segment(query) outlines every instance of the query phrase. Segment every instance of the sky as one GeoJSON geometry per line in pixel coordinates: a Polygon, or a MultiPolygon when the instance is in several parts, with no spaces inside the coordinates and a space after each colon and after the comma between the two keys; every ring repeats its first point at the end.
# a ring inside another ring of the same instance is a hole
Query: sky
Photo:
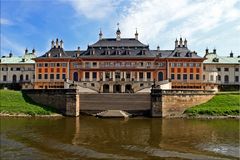
{"type": "Polygon", "coordinates": [[[88,45],[95,43],[98,39],[100,27],[104,38],[116,38],[117,23],[119,23],[122,38],[133,38],[137,28],[139,39],[142,43],[150,45],[150,49],[155,49],[159,45],[161,50],[170,49],[174,49],[174,40],[181,37],[188,40],[188,48],[203,57],[207,46],[211,52],[215,47],[218,54],[222,56],[228,56],[232,50],[235,56],[240,55],[240,0],[53,0],[1,0],[1,13],[0,17],[1,31],[1,55],[7,55],[11,52],[15,55],[22,55],[26,47],[30,51],[35,48],[38,56],[40,56],[49,50],[51,41],[56,38],[64,40],[64,50],[76,50],[79,45],[81,50],[85,50],[88,45]]]}

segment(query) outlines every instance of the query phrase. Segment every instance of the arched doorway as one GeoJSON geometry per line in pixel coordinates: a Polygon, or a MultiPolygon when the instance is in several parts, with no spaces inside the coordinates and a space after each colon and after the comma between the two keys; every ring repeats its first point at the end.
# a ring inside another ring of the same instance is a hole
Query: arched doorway
{"type": "Polygon", "coordinates": [[[17,81],[17,76],[15,75],[13,75],[12,80],[13,83],[16,83],[17,81]]]}
{"type": "Polygon", "coordinates": [[[76,72],[74,72],[73,76],[73,80],[76,81],[78,81],[78,73],[76,72]]]}
{"type": "Polygon", "coordinates": [[[132,86],[131,84],[127,84],[125,87],[125,92],[128,93],[133,93],[132,86]]]}
{"type": "Polygon", "coordinates": [[[108,84],[104,84],[103,87],[103,93],[109,93],[109,85],[108,84]]]}
{"type": "Polygon", "coordinates": [[[163,81],[163,73],[162,72],[158,72],[158,81],[163,81]]]}
{"type": "Polygon", "coordinates": [[[117,84],[113,85],[113,93],[121,93],[121,85],[120,84],[117,84]]]}

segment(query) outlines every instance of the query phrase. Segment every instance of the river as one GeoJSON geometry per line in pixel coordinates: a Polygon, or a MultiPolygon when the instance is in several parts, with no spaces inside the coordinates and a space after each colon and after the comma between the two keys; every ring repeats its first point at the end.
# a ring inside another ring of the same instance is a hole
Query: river
{"type": "Polygon", "coordinates": [[[1,159],[27,160],[29,159],[40,160],[49,159],[53,160],[58,159],[76,160],[109,159],[120,160],[124,159],[129,160],[139,160],[143,159],[150,160],[160,159],[171,160],[194,159],[198,160],[213,159],[238,159],[239,155],[239,120],[229,119],[202,120],[198,119],[165,119],[135,118],[126,120],[120,119],[100,119],[93,117],[82,116],[77,118],[17,118],[1,117],[1,159]]]}

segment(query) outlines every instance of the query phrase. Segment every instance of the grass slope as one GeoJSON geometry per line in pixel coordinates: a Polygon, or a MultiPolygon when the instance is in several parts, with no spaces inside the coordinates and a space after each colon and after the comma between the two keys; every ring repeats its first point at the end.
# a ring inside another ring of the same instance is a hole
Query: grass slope
{"type": "Polygon", "coordinates": [[[231,115],[239,115],[240,111],[240,94],[238,93],[220,93],[216,95],[213,98],[207,102],[203,104],[198,105],[190,108],[185,111],[186,114],[191,115],[211,115],[215,116],[220,115],[218,116],[231,115]]]}
{"type": "Polygon", "coordinates": [[[49,115],[56,112],[55,111],[55,110],[51,108],[45,107],[41,105],[39,105],[33,102],[30,98],[23,94],[22,93],[21,91],[5,90],[0,90],[0,113],[17,114],[24,113],[22,114],[35,115],[49,115]]]}

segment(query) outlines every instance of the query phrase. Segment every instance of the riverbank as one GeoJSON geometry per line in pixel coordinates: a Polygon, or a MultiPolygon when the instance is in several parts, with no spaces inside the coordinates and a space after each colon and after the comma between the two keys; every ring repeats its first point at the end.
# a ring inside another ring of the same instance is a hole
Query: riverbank
{"type": "Polygon", "coordinates": [[[188,109],[184,112],[184,115],[188,117],[232,117],[239,117],[240,111],[240,96],[239,92],[219,92],[221,93],[217,93],[212,99],[205,103],[192,107],[188,109]]]}
{"type": "Polygon", "coordinates": [[[50,117],[63,116],[60,114],[58,114],[56,110],[52,108],[45,106],[37,104],[30,99],[30,98],[25,95],[20,91],[6,90],[0,90],[0,103],[1,101],[0,110],[0,116],[7,116],[24,117],[33,116],[50,117]]]}

